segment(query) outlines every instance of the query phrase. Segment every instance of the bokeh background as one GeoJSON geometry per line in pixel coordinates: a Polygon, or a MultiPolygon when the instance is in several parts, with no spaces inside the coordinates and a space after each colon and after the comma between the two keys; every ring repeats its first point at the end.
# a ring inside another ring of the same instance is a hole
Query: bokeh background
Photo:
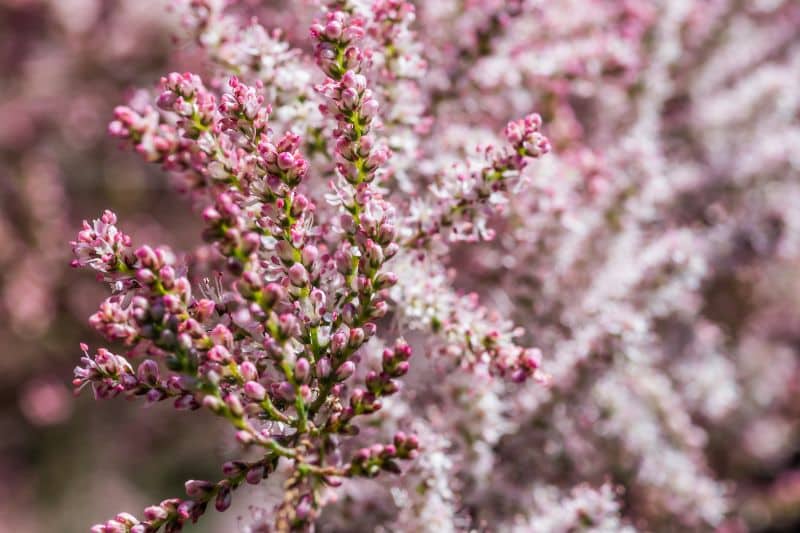
{"type": "MultiPolygon", "coordinates": [[[[11,532],[79,532],[125,508],[135,510],[180,493],[185,479],[217,476],[219,454],[214,418],[187,420],[165,404],[146,409],[121,399],[97,408],[89,393],[74,399],[70,388],[71,371],[80,356],[79,341],[95,346],[101,341],[85,321],[105,295],[105,288],[85,273],[69,268],[71,240],[82,219],[95,216],[109,205],[126,218],[135,237],[175,245],[190,245],[197,237],[190,224],[191,211],[174,208],[180,200],[159,171],[146,165],[134,154],[121,150],[105,133],[113,110],[135,86],[152,86],[165,71],[191,65],[192,60],[171,44],[177,25],[160,0],[135,1],[65,0],[4,0],[0,2],[0,326],[0,530],[11,532]]],[[[213,518],[196,527],[198,531],[218,531],[213,518]]]]}
{"type": "MultiPolygon", "coordinates": [[[[179,23],[164,10],[165,0],[0,0],[0,532],[79,532],[125,508],[135,512],[154,502],[180,494],[186,478],[217,478],[218,465],[227,454],[216,434],[225,429],[210,416],[185,417],[165,404],[146,409],[121,399],[96,406],[89,393],[74,399],[69,382],[80,353],[77,343],[102,344],[85,322],[106,291],[86,273],[70,270],[70,241],[82,219],[96,216],[110,206],[126,221],[125,228],[137,242],[159,242],[182,248],[198,241],[190,210],[175,208],[182,201],[159,170],[120,148],[105,133],[113,109],[135,87],[152,86],[163,73],[198,66],[192,50],[172,43],[179,23]]],[[[782,230],[780,219],[759,218],[743,233],[727,268],[721,268],[703,289],[703,316],[734,337],[746,327],[775,342],[771,345],[752,345],[752,354],[780,349],[787,368],[795,368],[800,341],[800,271],[796,262],[758,262],[782,230]]],[[[795,383],[781,406],[753,430],[754,448],[776,446],[751,455],[774,458],[768,461],[742,459],[731,462],[730,447],[744,446],[735,435],[715,434],[711,446],[720,449],[714,469],[743,486],[736,496],[754,531],[790,531],[800,529],[800,383],[795,383]]],[[[247,519],[249,501],[242,497],[224,519],[211,512],[193,531],[225,531],[241,516],[247,519]]]]}

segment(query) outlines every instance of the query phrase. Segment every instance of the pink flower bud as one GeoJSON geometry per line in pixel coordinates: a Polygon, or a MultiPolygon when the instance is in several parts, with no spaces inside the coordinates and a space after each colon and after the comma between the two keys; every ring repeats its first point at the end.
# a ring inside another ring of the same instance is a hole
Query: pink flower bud
{"type": "Polygon", "coordinates": [[[354,108],[357,104],[359,99],[359,95],[355,88],[346,88],[343,92],[342,90],[341,98],[345,108],[349,110],[354,108]]]}
{"type": "Polygon", "coordinates": [[[312,394],[311,388],[308,385],[304,384],[299,387],[299,391],[300,395],[304,402],[308,403],[311,400],[312,394]]]}
{"type": "Polygon", "coordinates": [[[254,400],[259,401],[263,400],[266,396],[266,389],[259,383],[255,381],[249,381],[244,385],[245,394],[249,397],[254,400]]]}
{"type": "Polygon", "coordinates": [[[294,164],[294,158],[292,154],[288,152],[283,152],[278,155],[277,162],[279,168],[285,171],[291,168],[294,164]]]}
{"type": "Polygon", "coordinates": [[[307,266],[311,266],[315,262],[319,255],[319,251],[317,247],[313,245],[306,245],[302,251],[302,260],[303,264],[307,266]]]}
{"type": "Polygon", "coordinates": [[[391,272],[383,272],[378,275],[375,280],[374,286],[375,290],[380,290],[394,286],[398,280],[398,276],[391,272]]]}
{"type": "Polygon", "coordinates": [[[208,351],[206,355],[208,360],[223,363],[228,363],[231,359],[231,355],[229,351],[224,346],[220,345],[215,345],[208,351]]]}
{"type": "Polygon", "coordinates": [[[308,284],[309,278],[308,272],[304,266],[300,263],[294,263],[290,268],[288,272],[289,278],[293,285],[300,287],[304,286],[308,284]]]}
{"type": "Polygon", "coordinates": [[[239,371],[242,377],[246,381],[254,381],[258,379],[258,373],[255,364],[250,361],[243,361],[239,366],[239,371]]]}
{"type": "Polygon", "coordinates": [[[331,365],[330,361],[327,357],[323,357],[318,361],[315,366],[316,370],[316,374],[318,378],[325,378],[330,374],[331,370],[331,365]]]}
{"type": "Polygon", "coordinates": [[[238,394],[234,393],[229,393],[224,397],[224,401],[230,412],[234,416],[239,418],[243,416],[244,412],[243,407],[239,398],[238,394]]]}
{"type": "Polygon", "coordinates": [[[299,381],[305,381],[309,374],[310,368],[310,364],[306,358],[299,358],[295,364],[295,370],[294,368],[295,378],[299,381]]]}
{"type": "Polygon", "coordinates": [[[261,464],[248,470],[245,477],[247,482],[254,485],[260,483],[264,476],[264,468],[261,464]]]}
{"type": "Polygon", "coordinates": [[[224,408],[224,404],[221,399],[215,396],[211,395],[207,395],[203,397],[202,405],[207,408],[213,412],[217,413],[221,412],[224,408]]]}
{"type": "Polygon", "coordinates": [[[168,511],[162,507],[153,505],[145,508],[143,515],[146,520],[151,521],[158,521],[166,519],[169,515],[168,511]]]}
{"type": "Polygon", "coordinates": [[[336,376],[337,380],[342,381],[347,379],[352,376],[355,371],[355,364],[351,361],[345,361],[336,371],[336,376]]]}
{"type": "Polygon", "coordinates": [[[269,283],[262,292],[263,298],[262,303],[268,307],[272,307],[278,302],[282,300],[285,296],[285,292],[284,288],[280,285],[276,283],[269,283]]]}
{"type": "Polygon", "coordinates": [[[206,500],[215,488],[215,484],[208,481],[198,480],[190,480],[185,482],[185,490],[187,495],[194,500],[206,500]]]}
{"type": "Polygon", "coordinates": [[[223,512],[229,508],[232,502],[232,492],[229,484],[222,484],[217,494],[215,501],[215,507],[218,512],[223,512]]]}
{"type": "Polygon", "coordinates": [[[335,40],[341,37],[343,29],[342,25],[339,21],[335,20],[331,20],[325,25],[324,30],[324,34],[328,39],[335,40]]]}
{"type": "Polygon", "coordinates": [[[137,377],[139,381],[153,386],[159,379],[159,368],[157,363],[151,359],[145,359],[139,366],[137,372],[137,377]]]}
{"type": "Polygon", "coordinates": [[[365,342],[366,336],[362,328],[354,328],[350,330],[350,334],[348,342],[349,347],[354,350],[359,348],[365,342]]]}

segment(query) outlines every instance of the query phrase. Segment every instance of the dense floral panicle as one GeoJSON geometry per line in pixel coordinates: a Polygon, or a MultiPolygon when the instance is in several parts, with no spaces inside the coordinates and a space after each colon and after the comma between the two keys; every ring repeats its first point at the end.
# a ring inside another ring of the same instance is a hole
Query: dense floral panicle
{"type": "Polygon", "coordinates": [[[499,148],[489,145],[483,151],[484,163],[474,163],[451,179],[446,178],[431,187],[431,198],[414,204],[406,224],[413,232],[408,237],[407,245],[411,247],[426,248],[432,239],[463,240],[474,240],[480,238],[491,238],[494,234],[487,226],[487,214],[497,210],[505,201],[505,195],[512,184],[520,185],[523,171],[531,158],[538,158],[551,150],[549,140],[541,132],[541,117],[535,113],[524,118],[507,124],[504,132],[508,145],[499,148]]]}
{"type": "Polygon", "coordinates": [[[365,36],[364,19],[357,15],[353,16],[343,11],[335,10],[327,13],[324,19],[313,24],[310,29],[311,37],[315,39],[314,56],[318,66],[331,78],[337,80],[341,78],[346,72],[359,69],[364,58],[364,50],[354,45],[365,36]]]}
{"type": "Polygon", "coordinates": [[[427,331],[432,338],[431,345],[444,361],[454,361],[458,365],[481,374],[485,373],[507,377],[516,383],[531,378],[544,383],[549,379],[540,367],[542,355],[539,349],[520,346],[515,340],[524,332],[497,313],[481,305],[477,293],[459,294],[450,287],[448,274],[427,261],[402,263],[398,268],[401,274],[400,281],[393,291],[396,300],[407,303],[398,314],[407,327],[427,331]]]}
{"type": "Polygon", "coordinates": [[[131,240],[129,236],[119,231],[116,226],[117,218],[113,211],[106,210],[100,218],[94,220],[91,224],[84,220],[82,231],[78,233],[76,240],[71,242],[75,258],[71,265],[76,266],[87,266],[103,274],[124,272],[128,270],[131,259],[131,240]]]}
{"type": "MultiPolygon", "coordinates": [[[[504,130],[504,134],[506,139],[520,156],[526,156],[536,158],[550,151],[550,145],[549,141],[541,132],[542,119],[540,115],[536,114],[531,114],[517,121],[509,122],[504,130]]],[[[519,165],[525,164],[523,160],[519,165]]]]}

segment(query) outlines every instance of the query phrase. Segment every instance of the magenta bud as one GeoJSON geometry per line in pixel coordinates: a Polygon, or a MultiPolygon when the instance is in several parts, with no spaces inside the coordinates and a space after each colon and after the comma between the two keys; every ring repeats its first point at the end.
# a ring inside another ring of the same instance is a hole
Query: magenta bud
{"type": "Polygon", "coordinates": [[[176,409],[181,410],[192,410],[197,408],[197,404],[194,398],[191,394],[184,394],[175,400],[174,405],[176,409]]]}
{"type": "Polygon", "coordinates": [[[367,119],[371,119],[375,117],[378,113],[379,109],[379,105],[377,101],[373,98],[369,98],[362,102],[361,107],[361,115],[367,119]]]}
{"type": "Polygon", "coordinates": [[[295,513],[298,520],[304,521],[308,519],[312,511],[312,507],[310,502],[310,498],[306,497],[299,502],[295,509],[295,513]]]}
{"type": "Polygon", "coordinates": [[[336,376],[337,380],[342,381],[347,379],[352,376],[355,371],[355,364],[351,361],[345,361],[336,371],[336,376]]]}
{"type": "Polygon", "coordinates": [[[365,397],[366,393],[363,389],[355,388],[352,393],[350,399],[351,404],[354,405],[361,403],[365,397]]]}
{"type": "Polygon", "coordinates": [[[231,359],[231,355],[225,346],[221,345],[214,345],[207,353],[207,358],[212,361],[223,363],[228,363],[231,359]]]}
{"type": "Polygon", "coordinates": [[[166,510],[168,513],[172,513],[176,511],[178,506],[181,502],[181,500],[177,498],[171,498],[162,501],[159,505],[162,509],[166,510]]]}
{"type": "Polygon", "coordinates": [[[400,248],[396,242],[392,242],[384,247],[384,255],[387,260],[395,256],[400,248]]]}
{"type": "Polygon", "coordinates": [[[324,27],[324,33],[328,39],[335,40],[342,36],[343,28],[341,22],[334,20],[330,20],[324,27]]]}
{"type": "Polygon", "coordinates": [[[331,370],[331,361],[326,357],[322,357],[316,364],[316,374],[318,378],[325,378],[330,374],[331,370]]]}
{"type": "Polygon", "coordinates": [[[240,461],[228,461],[223,464],[222,470],[225,477],[229,478],[237,476],[243,472],[247,468],[246,464],[240,461]]]}
{"type": "Polygon", "coordinates": [[[137,370],[137,376],[138,380],[152,386],[157,383],[159,376],[159,368],[157,363],[150,359],[145,359],[139,366],[137,370]]]}
{"type": "Polygon", "coordinates": [[[371,292],[373,286],[371,280],[366,276],[361,275],[357,277],[357,287],[359,292],[363,294],[366,293],[371,292]]]}
{"type": "Polygon", "coordinates": [[[215,484],[208,481],[198,480],[190,480],[185,483],[186,494],[191,498],[195,500],[207,500],[211,494],[215,487],[215,484]]]}
{"type": "Polygon", "coordinates": [[[344,331],[340,329],[331,337],[331,350],[334,355],[341,353],[341,352],[347,344],[348,336],[344,331]]]}
{"type": "Polygon", "coordinates": [[[191,516],[192,511],[195,506],[195,502],[188,500],[182,502],[178,506],[177,510],[177,514],[180,518],[184,520],[188,520],[191,516]]]}
{"type": "Polygon", "coordinates": [[[246,395],[250,398],[257,401],[262,401],[266,396],[266,390],[263,385],[255,381],[248,381],[244,386],[244,390],[246,395]]]}
{"type": "Polygon", "coordinates": [[[223,345],[229,347],[233,345],[233,335],[229,329],[223,324],[219,324],[211,331],[210,336],[213,342],[218,345],[223,345]]]}
{"type": "Polygon", "coordinates": [[[279,168],[284,171],[289,169],[293,166],[294,162],[294,158],[292,154],[288,152],[283,152],[278,155],[277,162],[279,168]]]}
{"type": "Polygon", "coordinates": [[[325,27],[318,23],[315,23],[311,25],[310,30],[311,35],[316,39],[317,39],[323,35],[325,31],[325,27]]]}
{"type": "Polygon", "coordinates": [[[163,285],[167,288],[171,288],[175,281],[175,271],[173,267],[168,265],[163,267],[159,271],[159,276],[163,285]]]}
{"type": "Polygon", "coordinates": [[[250,361],[243,361],[239,366],[239,371],[242,377],[246,381],[256,381],[258,378],[258,373],[255,364],[250,361]]]}
{"type": "Polygon", "coordinates": [[[391,272],[385,272],[378,275],[375,280],[374,285],[375,290],[380,290],[394,286],[398,280],[398,276],[391,272]]]}
{"type": "Polygon", "coordinates": [[[233,416],[237,417],[242,417],[244,414],[244,410],[238,395],[234,393],[230,393],[225,396],[224,401],[233,416]]]}
{"type": "Polygon", "coordinates": [[[135,254],[138,259],[143,266],[149,268],[155,268],[158,264],[158,257],[155,252],[150,246],[144,245],[136,250],[135,254]]]}
{"type": "Polygon", "coordinates": [[[254,438],[252,434],[245,430],[241,430],[236,432],[236,440],[242,445],[246,446],[254,442],[254,438]]]}
{"type": "Polygon", "coordinates": [[[285,294],[283,287],[276,283],[269,283],[262,292],[263,296],[263,303],[268,307],[272,307],[276,303],[284,298],[285,294]]]}
{"type": "Polygon", "coordinates": [[[128,527],[125,525],[115,520],[108,520],[103,524],[99,524],[94,526],[90,529],[91,533],[128,533],[128,527]]]}
{"type": "Polygon", "coordinates": [[[343,320],[346,324],[351,325],[355,322],[356,314],[357,314],[355,306],[349,302],[343,306],[341,311],[343,320]]]}
{"type": "Polygon", "coordinates": [[[390,222],[386,222],[381,224],[378,230],[377,240],[381,244],[387,244],[394,240],[396,234],[396,230],[394,225],[390,222]]]}
{"type": "Polygon", "coordinates": [[[340,224],[342,228],[345,232],[352,233],[355,229],[355,221],[352,215],[348,213],[345,213],[340,216],[340,224]]]}
{"type": "Polygon", "coordinates": [[[385,449],[385,448],[382,444],[378,443],[371,445],[370,448],[370,455],[374,457],[376,457],[380,456],[384,453],[385,449]]]}
{"type": "Polygon", "coordinates": [[[412,354],[412,350],[410,346],[402,338],[397,340],[394,347],[394,351],[397,356],[404,360],[408,360],[412,354]]]}
{"type": "Polygon", "coordinates": [[[245,478],[248,483],[254,485],[260,483],[263,478],[264,473],[264,469],[262,465],[259,465],[249,469],[246,474],[245,478]]]}
{"type": "Polygon", "coordinates": [[[361,328],[354,328],[350,330],[349,343],[349,347],[352,349],[356,349],[360,347],[365,341],[366,337],[364,330],[361,328]]]}
{"type": "Polygon", "coordinates": [[[386,315],[388,311],[388,305],[386,301],[382,300],[377,301],[373,302],[373,308],[371,316],[375,318],[380,318],[386,315]]]}
{"type": "Polygon", "coordinates": [[[211,395],[205,395],[202,401],[202,405],[207,408],[213,412],[217,413],[221,412],[224,408],[224,404],[221,399],[215,396],[211,395]]]}
{"type": "Polygon", "coordinates": [[[358,92],[353,88],[348,88],[341,92],[341,98],[343,103],[347,109],[353,109],[358,102],[359,96],[358,92]]]}
{"type": "Polygon", "coordinates": [[[148,286],[152,284],[156,281],[155,273],[154,275],[153,271],[147,268],[141,268],[136,273],[136,277],[139,282],[143,285],[148,286]]]}
{"type": "Polygon", "coordinates": [[[382,387],[384,394],[389,395],[396,393],[399,389],[398,382],[390,379],[383,384],[382,387]]]}
{"type": "Polygon", "coordinates": [[[310,364],[306,358],[301,358],[296,361],[294,372],[295,372],[295,378],[299,381],[305,381],[309,374],[310,368],[310,364]]]}
{"type": "Polygon", "coordinates": [[[304,286],[308,284],[309,278],[308,272],[304,266],[300,263],[295,263],[289,268],[288,275],[290,280],[293,285],[300,287],[304,286]]]}
{"type": "Polygon", "coordinates": [[[410,366],[409,362],[405,361],[401,361],[401,362],[397,364],[396,369],[394,373],[395,376],[400,376],[405,375],[408,371],[410,367],[410,366]]]}
{"type": "Polygon", "coordinates": [[[296,316],[290,313],[284,313],[279,316],[278,324],[280,333],[285,337],[294,337],[300,334],[300,325],[296,316]]]}
{"type": "Polygon", "coordinates": [[[181,300],[177,295],[173,294],[165,294],[162,298],[162,302],[166,310],[172,313],[176,313],[180,310],[181,304],[181,300]]]}
{"type": "Polygon", "coordinates": [[[318,247],[311,245],[306,245],[302,251],[302,262],[307,266],[312,265],[316,260],[319,254],[318,247]]]}
{"type": "Polygon", "coordinates": [[[220,213],[212,206],[208,206],[203,210],[202,215],[205,221],[210,223],[214,223],[219,221],[222,217],[220,213]]]}
{"type": "Polygon", "coordinates": [[[114,519],[115,521],[119,522],[128,526],[133,526],[139,523],[138,519],[129,513],[125,512],[121,512],[116,515],[114,519]]]}
{"type": "Polygon", "coordinates": [[[146,520],[151,521],[156,521],[165,520],[169,516],[169,512],[165,509],[160,506],[153,505],[145,508],[143,515],[146,520]]]}
{"type": "Polygon", "coordinates": [[[299,389],[300,395],[304,402],[309,402],[311,399],[311,389],[308,385],[304,384],[302,385],[301,385],[299,389]]]}
{"type": "Polygon", "coordinates": [[[150,404],[155,403],[162,400],[166,398],[166,394],[161,390],[153,388],[146,392],[146,401],[150,404]]]}
{"type": "Polygon", "coordinates": [[[274,384],[274,392],[283,399],[287,401],[293,400],[295,395],[294,391],[294,387],[288,382],[283,382],[279,384],[274,384]]]}
{"type": "Polygon", "coordinates": [[[362,448],[357,451],[355,455],[355,459],[362,462],[365,461],[369,460],[371,456],[370,449],[368,448],[362,448]]]}
{"type": "Polygon", "coordinates": [[[227,484],[225,484],[220,487],[215,500],[215,507],[218,512],[223,512],[229,508],[231,504],[232,500],[232,495],[230,486],[227,484]]]}

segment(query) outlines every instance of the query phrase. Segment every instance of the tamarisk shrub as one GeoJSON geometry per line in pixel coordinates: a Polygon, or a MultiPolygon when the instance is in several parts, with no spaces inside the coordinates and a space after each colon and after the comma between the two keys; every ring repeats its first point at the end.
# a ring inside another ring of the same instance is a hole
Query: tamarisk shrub
{"type": "Polygon", "coordinates": [[[90,268],[113,289],[89,324],[121,349],[84,350],[73,383],[103,399],[121,395],[212,413],[228,421],[247,456],[224,464],[218,481],[188,480],[185,495],[93,527],[97,532],[177,531],[213,506],[224,512],[241,485],[263,483],[281,496],[262,501],[249,531],[644,531],[738,529],[759,522],[763,508],[791,517],[783,500],[771,495],[739,509],[766,474],[789,501],[796,476],[776,474],[791,468],[792,438],[800,427],[792,400],[800,374],[792,318],[800,316],[772,272],[789,272],[798,260],[797,163],[791,144],[799,138],[800,101],[794,84],[800,60],[796,31],[800,10],[791,0],[758,3],[677,1],[609,2],[330,0],[261,7],[220,0],[179,0],[172,6],[206,62],[201,73],[171,73],[115,110],[108,133],[169,174],[199,215],[203,246],[177,254],[166,247],[134,244],[110,210],[85,226],[73,243],[74,265],[90,268]]]}

